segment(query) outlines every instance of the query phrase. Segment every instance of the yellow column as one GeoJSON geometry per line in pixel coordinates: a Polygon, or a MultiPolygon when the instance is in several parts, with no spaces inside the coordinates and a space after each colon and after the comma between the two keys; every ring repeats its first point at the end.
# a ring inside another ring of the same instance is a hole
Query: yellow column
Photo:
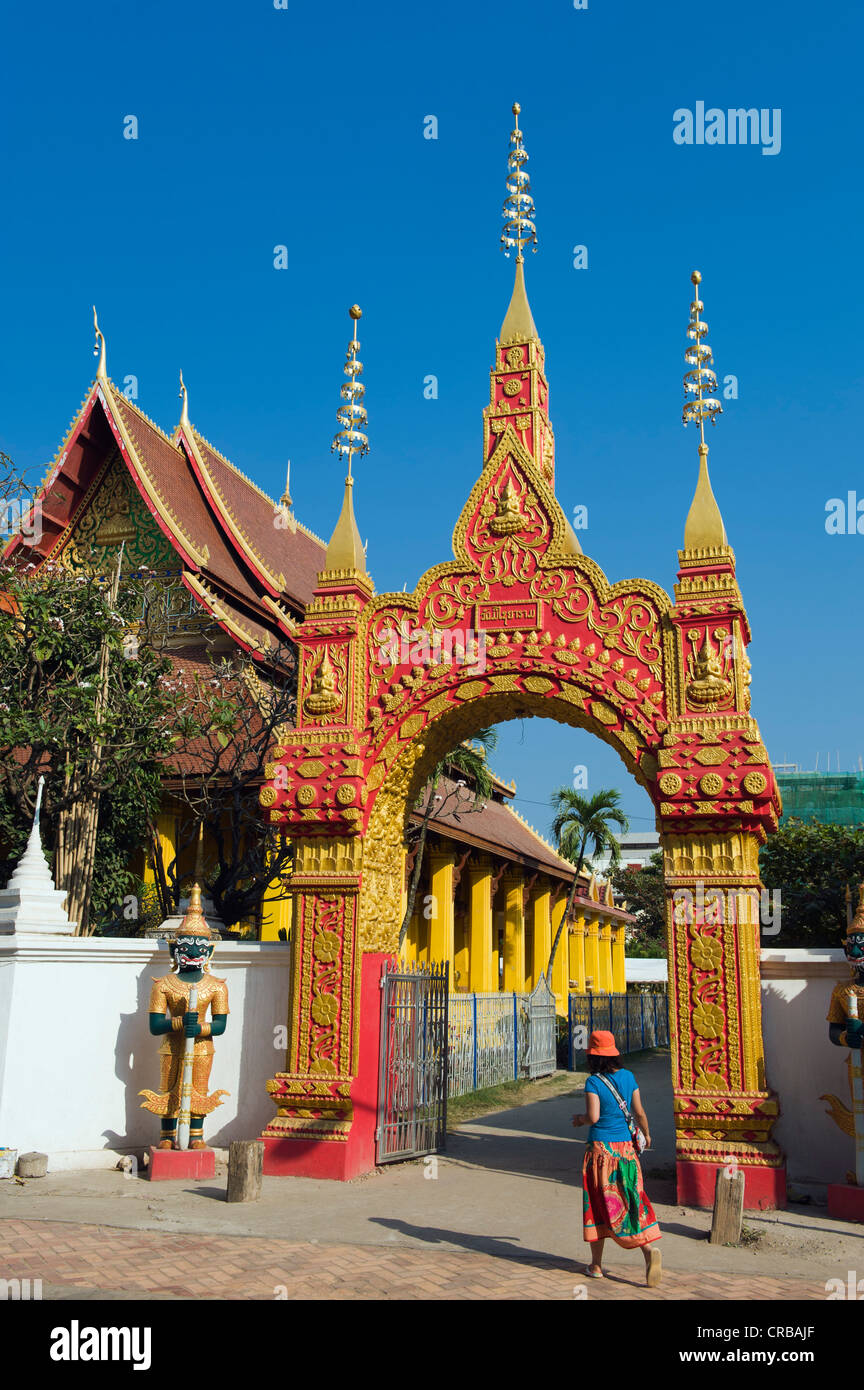
{"type": "Polygon", "coordinates": [[[612,969],[613,991],[617,993],[626,993],[625,939],[625,925],[621,923],[612,927],[612,969]]]}
{"type": "Polygon", "coordinates": [[[584,912],[579,911],[570,933],[569,984],[572,992],[583,994],[585,990],[585,979],[586,975],[585,960],[585,925],[584,912]]]}
{"type": "Polygon", "coordinates": [[[598,958],[600,982],[600,988],[605,993],[611,992],[612,982],[611,930],[608,920],[601,919],[598,925],[598,958]]]}
{"type": "Polygon", "coordinates": [[[433,850],[430,854],[430,877],[429,958],[432,963],[449,962],[451,981],[454,955],[454,928],[453,875],[455,856],[451,851],[433,850]]]}
{"type": "Polygon", "coordinates": [[[469,944],[466,918],[463,913],[454,918],[454,967],[452,973],[451,987],[453,991],[465,992],[469,991],[469,944]]]}
{"type": "Polygon", "coordinates": [[[468,971],[469,989],[473,992],[493,991],[498,987],[497,974],[493,974],[493,959],[498,960],[493,948],[492,880],[492,870],[490,862],[482,860],[470,860],[467,867],[468,877],[468,971]]]}
{"type": "Polygon", "coordinates": [[[534,887],[531,897],[531,910],[533,926],[532,943],[532,953],[530,983],[532,988],[536,987],[542,974],[546,971],[551,947],[551,888],[548,886],[534,887]]]}
{"type": "MultiPolygon", "coordinates": [[[[177,834],[177,817],[175,812],[162,809],[157,817],[156,824],[157,836],[162,853],[163,875],[170,890],[170,880],[168,876],[168,868],[175,858],[177,834]]],[[[148,846],[148,852],[145,856],[143,877],[146,884],[154,884],[157,880],[151,851],[148,846]]]]}
{"type": "Polygon", "coordinates": [[[493,989],[499,991],[504,989],[501,966],[502,956],[499,947],[499,938],[505,929],[505,912],[500,909],[493,909],[493,940],[492,963],[493,989]]]}
{"type": "MultiPolygon", "coordinates": [[[[399,915],[400,929],[404,918],[407,907],[408,890],[406,866],[406,855],[403,848],[401,855],[401,889],[399,915]]],[[[400,953],[400,959],[407,962],[412,961],[411,950],[411,923],[410,921],[400,953]]]]}
{"type": "Polygon", "coordinates": [[[410,920],[405,943],[405,960],[411,963],[419,962],[421,958],[421,928],[425,925],[425,921],[420,916],[415,908],[410,920]]]}
{"type": "Polygon", "coordinates": [[[523,992],[525,983],[524,918],[524,879],[521,871],[504,875],[505,901],[504,976],[503,987],[505,991],[523,992]]]}
{"type": "Polygon", "coordinates": [[[586,914],[585,947],[585,963],[586,991],[596,993],[601,991],[598,943],[598,924],[596,919],[586,914]]]}
{"type": "Polygon", "coordinates": [[[271,896],[274,900],[262,903],[260,933],[260,941],[275,941],[281,939],[279,935],[280,930],[284,931],[287,937],[293,921],[293,901],[290,895],[276,898],[277,893],[283,892],[290,881],[290,873],[286,872],[270,881],[265,892],[265,899],[271,896]]]}
{"type": "MultiPolygon", "coordinates": [[[[569,994],[568,976],[569,964],[569,951],[566,927],[562,932],[553,966],[551,986],[556,997],[557,1012],[567,1017],[569,994]]],[[[566,893],[553,904],[550,928],[553,942],[566,906],[566,893]]]]}

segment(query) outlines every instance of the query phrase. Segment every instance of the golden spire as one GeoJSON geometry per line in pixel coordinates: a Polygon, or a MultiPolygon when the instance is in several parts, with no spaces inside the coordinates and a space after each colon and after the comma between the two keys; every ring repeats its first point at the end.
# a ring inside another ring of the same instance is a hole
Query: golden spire
{"type": "Polygon", "coordinates": [[[99,357],[97,372],[97,381],[107,382],[106,357],[106,344],[104,335],[99,327],[96,309],[93,305],[93,316],[96,339],[94,346],[93,355],[99,357]]]}
{"type": "Polygon", "coordinates": [[[191,428],[188,412],[188,392],[183,377],[182,368],[179,375],[180,387],[179,397],[183,400],[180,427],[191,428]]]}
{"type": "Polygon", "coordinates": [[[290,493],[290,458],[286,466],[286,477],[285,488],[280,500],[280,505],[284,508],[290,510],[292,503],[292,499],[290,493]]]}
{"type": "Polygon", "coordinates": [[[501,237],[501,246],[507,256],[516,248],[516,268],[514,288],[499,338],[500,343],[521,342],[539,338],[527,297],[524,279],[524,259],[523,248],[529,244],[536,253],[537,243],[533,199],[530,192],[530,178],[524,166],[529,158],[524,148],[518,119],[521,108],[516,102],[512,108],[516,123],[510,137],[510,152],[508,158],[507,196],[502,211],[505,222],[501,237]]]}
{"type": "Polygon", "coordinates": [[[714,393],[717,389],[716,375],[712,369],[713,355],[710,346],[703,341],[709,326],[700,317],[704,307],[697,290],[702,278],[700,271],[694,271],[690,277],[694,287],[694,297],[690,307],[690,320],[687,331],[690,342],[685,352],[685,360],[689,369],[683,377],[685,393],[692,398],[685,401],[682,417],[684,425],[697,422],[700,430],[699,457],[699,472],[695,494],[685,523],[684,550],[710,549],[727,546],[727,539],[721,514],[710,484],[707,461],[709,449],[705,441],[704,423],[707,418],[713,426],[722,408],[714,393]]]}
{"type": "Polygon", "coordinates": [[[348,381],[339,389],[343,402],[336,414],[341,427],[335,435],[330,450],[347,459],[347,472],[342,510],[326,551],[325,571],[350,570],[366,576],[365,554],[353,510],[353,456],[366,456],[369,450],[368,438],[364,431],[367,424],[367,413],[362,403],[365,389],[360,379],[363,368],[356,355],[360,345],[357,336],[357,322],[362,315],[360,307],[354,304],[349,311],[353,324],[353,337],[349,343],[344,371],[348,381]]]}

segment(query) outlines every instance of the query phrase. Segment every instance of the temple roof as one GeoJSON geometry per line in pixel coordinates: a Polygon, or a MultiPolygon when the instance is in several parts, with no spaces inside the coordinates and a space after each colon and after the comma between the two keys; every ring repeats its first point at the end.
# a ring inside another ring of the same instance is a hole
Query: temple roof
{"type": "Polygon", "coordinates": [[[325,558],[325,545],[257,487],[184,420],[171,438],[105,377],[93,382],[40,488],[44,535],[32,547],[24,536],[13,537],[6,550],[41,562],[60,555],[103,481],[111,459],[118,451],[144,504],[177,555],[182,581],[205,611],[243,648],[259,658],[290,637],[312,594],[325,558]]]}

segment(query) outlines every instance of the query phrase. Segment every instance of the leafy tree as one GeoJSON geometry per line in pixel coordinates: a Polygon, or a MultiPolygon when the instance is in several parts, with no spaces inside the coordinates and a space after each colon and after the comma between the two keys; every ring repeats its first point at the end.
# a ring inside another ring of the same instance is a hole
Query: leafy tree
{"type": "Polygon", "coordinates": [[[610,876],[614,892],[621,895],[628,905],[628,910],[636,916],[638,923],[627,940],[627,954],[638,957],[662,957],[666,952],[665,929],[665,892],[662,851],[658,850],[651,855],[647,865],[638,868],[618,867],[610,876]]]}
{"type": "Polygon", "coordinates": [[[55,883],[67,892],[67,910],[79,934],[91,934],[104,910],[140,886],[127,865],[130,848],[146,841],[158,801],[159,761],[169,743],[167,674],[171,668],[158,652],[139,643],[136,634],[145,632],[153,604],[148,576],[139,575],[109,583],[96,576],[72,574],[61,564],[19,565],[5,555],[0,563],[0,769],[0,835],[8,862],[17,860],[25,845],[34,811],[39,775],[46,776],[41,821],[46,848],[53,849],[55,883]]]}
{"type": "Polygon", "coordinates": [[[612,827],[625,834],[629,827],[629,820],[620,807],[620,792],[616,789],[603,789],[591,797],[585,797],[570,787],[560,787],[553,794],[551,802],[555,814],[551,829],[559,853],[575,865],[575,871],[564,910],[553,942],[546,973],[549,981],[563,928],[570,918],[578,887],[580,874],[587,857],[609,853],[611,869],[620,862],[620,846],[612,827]]]}
{"type": "Polygon", "coordinates": [[[471,799],[471,810],[481,809],[492,793],[493,781],[485,756],[497,746],[497,731],[493,726],[479,731],[472,741],[464,743],[438,762],[417,803],[423,810],[419,827],[408,835],[414,839],[414,857],[405,913],[399,934],[399,949],[403,946],[413,914],[420,881],[423,857],[431,819],[441,815],[453,804],[471,799]],[[448,773],[463,773],[463,780],[457,782],[444,794],[437,792],[441,779],[448,773]],[[463,797],[462,790],[469,782],[474,792],[463,797]]]}
{"type": "Polygon", "coordinates": [[[766,939],[768,943],[792,946],[839,946],[846,929],[845,893],[848,885],[853,894],[853,907],[857,902],[857,886],[864,877],[864,826],[842,826],[792,818],[768,839],[760,851],[760,876],[769,893],[781,892],[780,935],[766,939]]]}

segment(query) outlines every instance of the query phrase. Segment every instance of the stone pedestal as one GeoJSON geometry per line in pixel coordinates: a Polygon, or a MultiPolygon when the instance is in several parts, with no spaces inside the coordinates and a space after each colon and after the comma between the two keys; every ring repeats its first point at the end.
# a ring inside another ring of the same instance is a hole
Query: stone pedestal
{"type": "Polygon", "coordinates": [[[149,1151],[148,1177],[150,1181],[175,1180],[197,1180],[215,1178],[215,1152],[211,1149],[163,1150],[151,1145],[149,1151]]]}

